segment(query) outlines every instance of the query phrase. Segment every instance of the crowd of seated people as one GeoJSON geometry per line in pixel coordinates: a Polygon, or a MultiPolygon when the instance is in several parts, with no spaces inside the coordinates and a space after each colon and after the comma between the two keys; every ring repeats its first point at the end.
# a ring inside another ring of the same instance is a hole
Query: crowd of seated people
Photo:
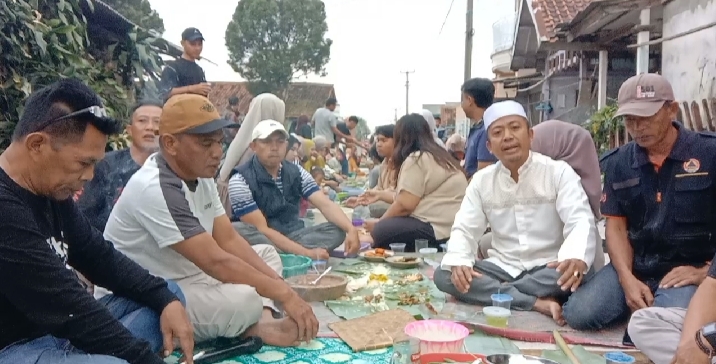
{"type": "Polygon", "coordinates": [[[512,309],[538,312],[576,330],[602,330],[626,323],[632,342],[657,364],[709,363],[716,349],[716,311],[710,303],[716,293],[716,272],[712,260],[716,251],[716,133],[688,131],[676,118],[678,107],[670,84],[659,74],[642,74],[626,80],[619,92],[617,112],[634,140],[603,155],[601,165],[590,133],[580,126],[554,119],[532,126],[522,105],[514,101],[493,102],[488,80],[472,79],[463,84],[462,107],[475,122],[467,139],[454,133],[444,144],[428,111],[402,116],[396,123],[377,127],[370,146],[351,135],[359,119],[350,117],[329,142],[324,135],[311,136],[307,117],[302,117],[290,133],[284,126],[285,104],[272,93],[255,96],[243,121],[224,153],[225,128],[235,128],[202,94],[177,93],[162,103],[146,101],[134,106],[127,132],[133,137],[129,148],[104,155],[107,137],[120,131],[121,123],[108,116],[99,97],[83,83],[68,78],[32,93],[8,147],[0,156],[0,197],[6,205],[0,224],[0,291],[0,326],[11,329],[0,332],[0,363],[160,363],[178,340],[184,353],[191,355],[195,341],[258,336],[267,344],[289,346],[316,338],[319,323],[310,306],[283,281],[280,251],[325,260],[341,244],[346,254],[355,254],[360,246],[359,232],[334,199],[346,177],[361,170],[361,158],[371,167],[365,192],[344,201],[348,207],[367,206],[371,216],[363,225],[377,249],[398,241],[414,252],[416,239],[426,239],[429,247],[448,247],[434,278],[437,288],[468,304],[488,306],[497,291],[513,296],[512,309]],[[328,222],[307,226],[301,212],[308,204],[319,210],[328,222]],[[596,223],[606,218],[606,258],[596,223]]]}

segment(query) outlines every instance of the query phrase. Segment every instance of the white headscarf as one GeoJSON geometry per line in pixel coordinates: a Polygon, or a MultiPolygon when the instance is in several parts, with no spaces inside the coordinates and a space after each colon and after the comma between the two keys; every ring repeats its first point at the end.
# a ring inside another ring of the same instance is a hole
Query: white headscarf
{"type": "Polygon", "coordinates": [[[442,140],[438,137],[436,127],[436,122],[432,113],[432,112],[426,109],[423,109],[420,113],[428,123],[428,124],[433,135],[434,139],[441,147],[446,148],[445,145],[442,140]]]}
{"type": "Polygon", "coordinates": [[[226,158],[221,168],[219,176],[219,180],[224,181],[228,178],[233,168],[247,161],[253,156],[253,152],[249,147],[253,130],[260,121],[271,119],[283,123],[285,119],[285,103],[275,95],[268,93],[257,95],[251,102],[248,111],[243,121],[239,130],[227,150],[226,154],[226,158]]]}

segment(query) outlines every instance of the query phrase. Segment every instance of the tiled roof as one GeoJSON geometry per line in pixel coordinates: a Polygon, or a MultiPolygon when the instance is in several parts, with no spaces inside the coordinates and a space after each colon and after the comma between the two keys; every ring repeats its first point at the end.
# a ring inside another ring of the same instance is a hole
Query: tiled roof
{"type": "MultiPolygon", "coordinates": [[[[314,113],[316,109],[324,105],[326,100],[330,97],[335,97],[335,92],[333,84],[326,84],[299,82],[290,84],[285,98],[280,94],[276,95],[283,99],[286,105],[286,118],[297,117],[303,114],[310,116],[314,113]]],[[[240,99],[239,107],[241,112],[245,113],[248,111],[249,105],[254,96],[248,91],[246,82],[212,82],[212,89],[208,96],[219,110],[224,110],[227,106],[229,97],[236,96],[240,99]]]]}
{"type": "Polygon", "coordinates": [[[536,26],[541,36],[545,36],[554,41],[556,36],[555,29],[561,25],[568,24],[577,14],[585,9],[594,0],[532,0],[532,7],[537,22],[536,26]]]}

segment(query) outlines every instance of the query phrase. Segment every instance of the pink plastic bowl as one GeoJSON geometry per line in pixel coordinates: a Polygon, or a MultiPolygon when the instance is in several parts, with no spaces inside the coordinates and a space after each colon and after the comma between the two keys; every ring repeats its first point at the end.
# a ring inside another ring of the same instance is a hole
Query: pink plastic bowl
{"type": "Polygon", "coordinates": [[[462,353],[463,351],[465,338],[469,335],[469,330],[465,327],[459,324],[449,321],[441,320],[424,320],[413,322],[407,325],[404,330],[405,334],[409,336],[420,340],[420,354],[435,353],[462,353]]]}

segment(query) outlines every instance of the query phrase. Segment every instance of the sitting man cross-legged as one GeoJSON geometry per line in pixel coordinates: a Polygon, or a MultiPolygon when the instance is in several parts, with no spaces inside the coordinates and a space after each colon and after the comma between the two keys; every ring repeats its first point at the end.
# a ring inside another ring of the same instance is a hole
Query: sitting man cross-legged
{"type": "Polygon", "coordinates": [[[180,300],[182,296],[177,285],[154,276],[113,248],[89,222],[72,200],[72,195],[92,178],[95,164],[104,157],[108,135],[121,132],[121,122],[108,117],[99,97],[86,85],[75,79],[64,79],[33,93],[26,101],[24,111],[12,135],[12,143],[0,156],[0,293],[0,364],[162,364],[164,360],[156,353],[169,354],[173,349],[173,338],[177,336],[188,359],[193,356],[192,328],[180,300]],[[80,284],[76,271],[95,283],[112,289],[115,293],[96,300],[80,284]]]}
{"type": "Polygon", "coordinates": [[[695,132],[674,121],[679,109],[671,86],[663,76],[655,74],[641,74],[626,80],[619,90],[617,116],[624,116],[624,125],[634,140],[608,154],[600,210],[606,218],[606,241],[610,262],[569,299],[564,308],[564,316],[571,327],[580,330],[599,330],[628,320],[633,311],[648,307],[687,307],[695,291],[707,276],[709,259],[716,253],[716,160],[716,135],[709,132],[695,132]]]}
{"type": "Polygon", "coordinates": [[[498,292],[513,296],[512,307],[518,310],[535,310],[551,317],[559,324],[564,324],[560,302],[577,289],[593,263],[597,231],[594,216],[578,176],[568,164],[530,151],[530,144],[533,133],[523,107],[514,101],[504,101],[492,105],[485,111],[484,118],[489,148],[498,159],[498,163],[480,170],[473,176],[454,223],[441,269],[435,272],[435,283],[439,289],[467,303],[486,305],[491,304],[491,295],[498,292]],[[488,250],[486,259],[476,261],[480,242],[489,224],[492,229],[492,248],[488,250]]]}
{"type": "MultiPolygon", "coordinates": [[[[114,243],[115,247],[154,274],[177,282],[186,296],[188,314],[193,324],[196,340],[201,341],[220,337],[259,336],[267,345],[288,346],[300,340],[310,341],[317,334],[318,324],[310,306],[305,302],[283,281],[281,259],[271,245],[250,245],[234,229],[221,204],[214,179],[222,156],[223,129],[234,122],[222,118],[207,98],[193,94],[180,94],[170,98],[164,106],[159,126],[160,152],[151,156],[127,184],[112,211],[105,229],[105,237],[114,243]],[[289,316],[283,319],[273,319],[278,303],[289,316]]],[[[98,288],[96,295],[101,295],[103,290],[98,288]]]]}
{"type": "Polygon", "coordinates": [[[241,219],[233,225],[252,244],[272,244],[282,251],[324,260],[329,258],[329,252],[345,243],[345,254],[356,254],[359,249],[359,239],[357,230],[340,207],[329,199],[321,190],[309,172],[299,166],[284,160],[287,151],[288,135],[284,127],[280,122],[272,120],[263,120],[253,129],[251,147],[255,154],[250,160],[236,168],[229,180],[229,194],[234,218],[241,219]],[[299,218],[299,207],[301,198],[305,198],[325,215],[328,222],[305,228],[304,222],[299,218]]]}

